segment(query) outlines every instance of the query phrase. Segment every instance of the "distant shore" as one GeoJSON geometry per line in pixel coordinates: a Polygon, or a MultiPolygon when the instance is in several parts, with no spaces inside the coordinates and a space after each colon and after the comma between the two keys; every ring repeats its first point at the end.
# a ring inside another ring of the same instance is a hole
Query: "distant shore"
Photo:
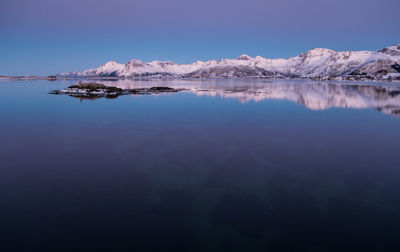
{"type": "Polygon", "coordinates": [[[0,80],[46,80],[53,81],[59,79],[59,77],[55,76],[44,76],[46,77],[38,76],[29,76],[31,75],[25,76],[8,76],[0,75],[0,80]]]}

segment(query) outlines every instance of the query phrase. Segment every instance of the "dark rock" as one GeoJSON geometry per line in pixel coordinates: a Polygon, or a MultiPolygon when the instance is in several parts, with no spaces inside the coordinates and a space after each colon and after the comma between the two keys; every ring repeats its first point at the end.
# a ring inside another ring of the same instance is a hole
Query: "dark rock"
{"type": "Polygon", "coordinates": [[[120,88],[111,86],[106,86],[102,84],[92,82],[90,83],[79,83],[72,85],[67,88],[63,90],[54,90],[49,92],[49,94],[55,94],[59,95],[64,94],[77,98],[81,99],[87,99],[91,100],[103,97],[108,98],[116,98],[122,95],[128,95],[132,94],[137,95],[142,95],[155,94],[167,92],[177,92],[183,89],[176,89],[168,87],[160,87],[160,86],[148,88],[141,88],[124,90],[120,88]]]}
{"type": "Polygon", "coordinates": [[[157,86],[159,87],[152,87],[148,90],[151,92],[177,92],[177,90],[169,87],[163,87],[157,86]]]}

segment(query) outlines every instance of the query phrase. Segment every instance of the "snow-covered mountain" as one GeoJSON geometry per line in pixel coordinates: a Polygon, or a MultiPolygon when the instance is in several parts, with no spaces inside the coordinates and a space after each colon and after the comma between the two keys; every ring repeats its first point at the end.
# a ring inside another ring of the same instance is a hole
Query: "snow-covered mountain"
{"type": "Polygon", "coordinates": [[[313,78],[324,79],[328,78],[345,79],[396,79],[400,80],[400,43],[377,51],[347,51],[337,52],[329,49],[317,48],[313,49],[294,57],[285,59],[270,59],[259,56],[253,58],[244,54],[234,59],[223,59],[219,61],[214,60],[206,61],[197,61],[191,64],[179,64],[169,61],[158,61],[146,62],[136,59],[130,61],[125,64],[122,64],[112,61],[106,63],[97,68],[68,73],[62,73],[57,76],[70,77],[157,77],[168,76],[180,78],[262,78],[313,78]]]}

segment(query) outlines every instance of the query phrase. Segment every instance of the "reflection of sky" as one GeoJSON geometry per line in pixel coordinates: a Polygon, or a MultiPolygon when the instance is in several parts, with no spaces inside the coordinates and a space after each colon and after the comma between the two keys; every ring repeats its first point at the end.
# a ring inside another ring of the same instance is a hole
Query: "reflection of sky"
{"type": "Polygon", "coordinates": [[[164,1],[153,0],[147,1],[130,1],[120,0],[110,1],[98,0],[83,1],[23,0],[3,0],[0,4],[0,29],[2,36],[0,43],[0,74],[46,74],[70,71],[95,67],[109,60],[114,60],[124,63],[133,58],[138,58],[148,61],[155,59],[172,60],[182,64],[198,60],[219,59],[225,57],[232,58],[244,53],[254,56],[259,55],[266,57],[289,57],[314,47],[326,47],[338,50],[376,50],[400,41],[397,31],[399,2],[395,0],[360,0],[348,1],[344,0],[332,1],[306,0],[264,1],[260,0],[240,1],[219,0],[191,1],[176,0],[164,1]]]}
{"type": "Polygon", "coordinates": [[[9,235],[0,242],[0,251],[58,251],[61,243],[65,251],[87,250],[156,251],[219,251],[248,251],[265,251],[270,250],[300,251],[309,248],[337,251],[368,251],[371,247],[391,251],[390,246],[398,248],[399,226],[400,157],[398,153],[400,120],[371,110],[347,109],[312,110],[285,100],[267,100],[243,103],[237,100],[183,93],[160,95],[124,96],[114,99],[100,99],[92,101],[80,101],[67,96],[46,94],[50,90],[66,87],[73,81],[25,81],[0,82],[0,197],[2,205],[0,209],[0,231],[9,235]]]}

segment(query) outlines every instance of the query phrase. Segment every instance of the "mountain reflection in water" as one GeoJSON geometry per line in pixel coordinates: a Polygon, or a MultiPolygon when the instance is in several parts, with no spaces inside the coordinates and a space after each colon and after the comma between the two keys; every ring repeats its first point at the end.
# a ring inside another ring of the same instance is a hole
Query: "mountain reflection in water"
{"type": "Polygon", "coordinates": [[[254,101],[256,102],[268,99],[282,99],[292,101],[313,110],[323,110],[333,108],[375,109],[383,113],[395,116],[400,117],[400,83],[353,83],[349,82],[329,83],[297,80],[261,81],[244,80],[236,81],[238,80],[186,81],[177,80],[175,81],[167,81],[157,80],[148,81],[118,80],[116,81],[102,81],[102,84],[119,87],[125,89],[154,86],[155,84],[159,86],[168,86],[176,88],[182,88],[194,94],[236,99],[243,103],[254,101]]]}

